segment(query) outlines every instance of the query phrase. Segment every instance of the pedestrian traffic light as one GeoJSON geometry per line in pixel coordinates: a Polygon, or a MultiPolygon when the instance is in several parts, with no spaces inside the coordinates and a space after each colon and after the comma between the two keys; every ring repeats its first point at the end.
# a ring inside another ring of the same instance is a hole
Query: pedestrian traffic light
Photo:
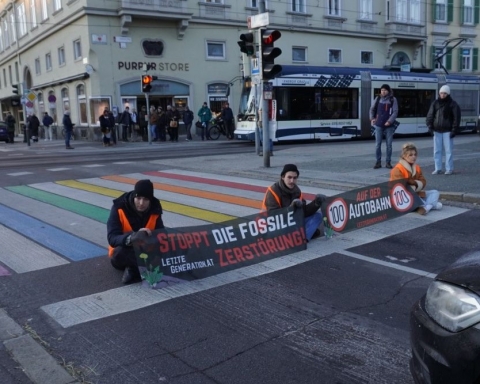
{"type": "Polygon", "coordinates": [[[19,92],[19,84],[13,84],[12,87],[13,88],[12,92],[13,94],[17,94],[18,96],[19,92]]]}
{"type": "Polygon", "coordinates": [[[267,30],[263,29],[261,31],[262,73],[263,79],[266,80],[275,78],[282,70],[282,66],[274,63],[275,58],[277,58],[282,52],[280,48],[274,46],[274,42],[278,40],[281,36],[280,31],[276,30],[267,30]]]}
{"type": "Polygon", "coordinates": [[[240,51],[248,56],[253,56],[255,53],[254,38],[254,34],[252,33],[248,33],[244,34],[240,34],[240,41],[238,41],[238,45],[240,46],[240,51]]]}
{"type": "Polygon", "coordinates": [[[152,84],[153,78],[151,75],[142,75],[142,92],[146,93],[150,92],[152,88],[152,84]]]}

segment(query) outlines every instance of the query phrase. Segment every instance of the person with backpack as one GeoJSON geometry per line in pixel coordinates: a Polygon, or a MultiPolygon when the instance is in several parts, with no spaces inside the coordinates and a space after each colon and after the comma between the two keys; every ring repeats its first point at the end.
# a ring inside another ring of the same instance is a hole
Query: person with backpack
{"type": "Polygon", "coordinates": [[[8,142],[8,143],[12,144],[14,143],[15,127],[16,121],[11,112],[9,110],[7,113],[7,116],[5,121],[7,126],[8,142]]]}
{"type": "Polygon", "coordinates": [[[445,151],[445,175],[449,175],[453,174],[453,141],[456,131],[459,127],[461,119],[461,111],[459,105],[450,97],[450,87],[444,84],[440,89],[439,94],[439,98],[432,103],[426,117],[426,124],[430,132],[434,137],[434,158],[435,168],[432,174],[442,174],[442,161],[443,151],[445,151]]]}
{"type": "Polygon", "coordinates": [[[391,161],[392,153],[392,145],[395,128],[394,124],[398,114],[398,103],[391,90],[390,86],[386,84],[381,85],[380,95],[375,100],[369,111],[371,124],[375,128],[376,148],[376,162],[373,168],[377,169],[382,167],[381,162],[382,154],[381,147],[384,133],[385,134],[386,148],[386,168],[392,169],[391,161]]]}

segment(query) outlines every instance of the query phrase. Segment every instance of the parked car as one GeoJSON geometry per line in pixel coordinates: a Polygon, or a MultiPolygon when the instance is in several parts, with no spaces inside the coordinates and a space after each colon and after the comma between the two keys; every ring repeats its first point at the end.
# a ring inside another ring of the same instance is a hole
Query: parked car
{"type": "Polygon", "coordinates": [[[466,254],[440,273],[430,285],[426,294],[413,306],[410,317],[412,357],[410,364],[410,370],[416,384],[480,384],[480,248],[466,254]]]}
{"type": "Polygon", "coordinates": [[[7,126],[5,122],[0,122],[0,141],[3,141],[7,143],[8,141],[7,126]]]}

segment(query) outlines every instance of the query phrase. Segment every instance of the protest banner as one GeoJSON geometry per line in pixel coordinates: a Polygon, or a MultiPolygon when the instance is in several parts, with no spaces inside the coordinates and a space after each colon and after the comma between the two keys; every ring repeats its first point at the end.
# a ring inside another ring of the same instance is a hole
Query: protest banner
{"type": "Polygon", "coordinates": [[[349,191],[326,199],[322,206],[322,209],[328,221],[328,225],[336,232],[343,232],[365,227],[394,218],[414,210],[424,204],[417,193],[407,184],[407,180],[396,180],[389,182],[382,183],[349,191]]]}
{"type": "Polygon", "coordinates": [[[154,231],[151,236],[146,236],[134,243],[138,266],[143,279],[151,288],[159,288],[184,281],[188,281],[208,277],[234,269],[254,264],[306,249],[306,241],[304,227],[304,215],[302,209],[284,208],[268,214],[264,212],[258,214],[221,223],[192,227],[163,229],[154,231]]]}

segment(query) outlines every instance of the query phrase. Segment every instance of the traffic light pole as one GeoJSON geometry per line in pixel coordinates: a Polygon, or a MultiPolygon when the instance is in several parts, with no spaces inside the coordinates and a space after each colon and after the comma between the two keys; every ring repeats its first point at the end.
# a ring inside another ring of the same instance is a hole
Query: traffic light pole
{"type": "MultiPolygon", "coordinates": [[[[265,99],[264,88],[265,82],[269,83],[263,79],[263,74],[261,69],[260,72],[262,77],[261,88],[261,97],[262,103],[261,107],[262,113],[262,122],[263,144],[263,162],[264,167],[269,168],[270,166],[270,140],[268,112],[268,100],[265,99]]],[[[258,28],[258,40],[260,49],[259,60],[259,68],[263,68],[263,64],[262,61],[263,57],[262,46],[262,30],[258,28]]],[[[260,0],[259,3],[258,13],[262,13],[266,12],[266,5],[264,0],[260,0]]]]}
{"type": "Polygon", "coordinates": [[[152,143],[151,131],[150,122],[150,112],[149,97],[148,93],[144,93],[146,99],[147,117],[147,125],[148,137],[148,141],[151,146],[152,143]]]}

